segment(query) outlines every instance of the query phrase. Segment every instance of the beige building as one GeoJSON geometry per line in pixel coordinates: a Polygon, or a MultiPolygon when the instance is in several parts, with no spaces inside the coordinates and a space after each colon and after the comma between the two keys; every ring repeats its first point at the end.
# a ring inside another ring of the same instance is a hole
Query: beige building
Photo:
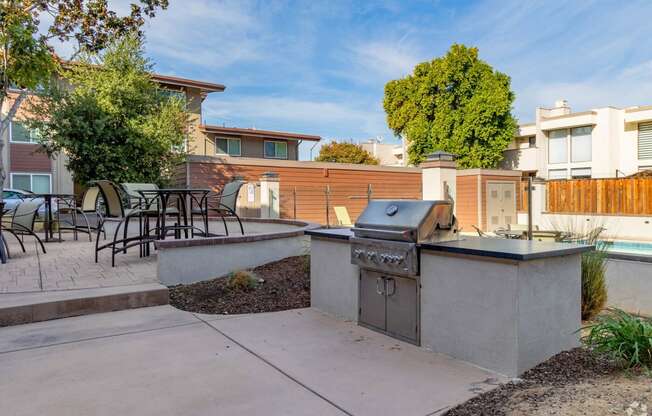
{"type": "Polygon", "coordinates": [[[378,139],[371,139],[359,145],[375,157],[379,159],[380,165],[389,166],[407,166],[407,155],[403,139],[399,145],[391,144],[384,144],[378,139]]]}
{"type": "Polygon", "coordinates": [[[504,153],[505,157],[501,167],[523,171],[525,175],[536,176],[548,179],[588,178],[606,178],[627,176],[645,169],[652,169],[652,106],[641,106],[624,108],[606,107],[580,112],[572,112],[566,100],[558,100],[553,108],[540,108],[536,110],[534,123],[520,124],[515,139],[504,153]]]}
{"type": "MultiPolygon", "coordinates": [[[[184,98],[190,115],[190,127],[186,147],[189,154],[217,156],[228,158],[236,158],[241,157],[298,160],[298,145],[304,141],[320,141],[320,136],[273,131],[242,128],[213,126],[202,124],[202,104],[209,93],[224,92],[226,86],[219,84],[157,74],[152,74],[152,78],[163,88],[184,98]]],[[[29,131],[23,121],[27,116],[23,106],[19,110],[8,131],[0,140],[4,140],[4,147],[1,155],[7,176],[2,188],[22,189],[39,193],[72,193],[74,188],[72,174],[66,168],[65,156],[51,159],[42,151],[34,132],[29,131]]],[[[6,100],[1,110],[3,115],[7,114],[13,102],[15,93],[6,100]]]]}

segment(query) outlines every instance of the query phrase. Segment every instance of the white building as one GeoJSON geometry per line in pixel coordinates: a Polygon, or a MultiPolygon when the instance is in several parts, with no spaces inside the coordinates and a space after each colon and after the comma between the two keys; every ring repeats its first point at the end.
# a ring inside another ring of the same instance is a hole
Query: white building
{"type": "Polygon", "coordinates": [[[379,159],[380,165],[389,166],[407,166],[407,154],[403,139],[400,144],[383,144],[381,139],[371,139],[366,142],[360,144],[361,147],[375,157],[379,159]]]}
{"type": "Polygon", "coordinates": [[[537,108],[534,123],[521,124],[514,141],[504,153],[506,158],[502,163],[502,168],[522,170],[525,175],[536,176],[549,179],[622,177],[646,169],[652,169],[652,106],[644,106],[624,108],[605,107],[582,112],[573,113],[565,100],[556,101],[554,108],[537,108]]]}

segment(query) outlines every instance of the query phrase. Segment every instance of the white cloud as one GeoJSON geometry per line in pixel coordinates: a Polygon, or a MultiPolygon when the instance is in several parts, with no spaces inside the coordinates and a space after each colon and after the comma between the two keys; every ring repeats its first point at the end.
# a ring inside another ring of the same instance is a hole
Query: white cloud
{"type": "Polygon", "coordinates": [[[357,71],[361,77],[368,76],[370,73],[375,74],[385,79],[390,79],[403,77],[411,73],[415,65],[420,62],[417,52],[413,46],[409,45],[405,42],[395,42],[371,41],[369,42],[359,43],[352,47],[354,68],[348,69],[357,71]]]}
{"type": "Polygon", "coordinates": [[[204,112],[209,122],[224,123],[231,126],[236,125],[240,127],[254,127],[262,129],[288,129],[287,125],[302,129],[304,133],[320,135],[331,138],[352,138],[346,132],[361,131],[370,136],[376,135],[380,131],[385,131],[384,114],[364,103],[356,104],[349,102],[323,101],[311,100],[289,97],[257,96],[246,96],[234,99],[218,97],[213,101],[204,103],[204,112]]]}

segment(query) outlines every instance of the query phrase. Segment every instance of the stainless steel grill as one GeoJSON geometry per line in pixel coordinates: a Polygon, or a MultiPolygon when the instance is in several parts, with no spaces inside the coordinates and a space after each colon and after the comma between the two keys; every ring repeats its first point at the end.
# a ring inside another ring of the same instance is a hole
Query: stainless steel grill
{"type": "Polygon", "coordinates": [[[417,244],[422,242],[445,241],[454,239],[457,231],[452,202],[444,201],[375,200],[370,202],[368,206],[358,219],[352,231],[354,235],[351,241],[351,262],[360,266],[379,271],[413,276],[418,275],[419,269],[418,249],[417,244]]]}
{"type": "Polygon", "coordinates": [[[419,243],[451,240],[455,238],[457,232],[452,201],[441,201],[374,200],[370,202],[355,224],[351,241],[351,262],[360,267],[359,297],[359,324],[412,343],[419,344],[420,340],[419,307],[420,298],[419,269],[419,243]]]}

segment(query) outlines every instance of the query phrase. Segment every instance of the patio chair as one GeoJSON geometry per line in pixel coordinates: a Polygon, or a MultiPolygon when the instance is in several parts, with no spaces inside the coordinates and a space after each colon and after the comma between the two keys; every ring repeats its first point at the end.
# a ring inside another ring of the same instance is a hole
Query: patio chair
{"type": "MultiPolygon", "coordinates": [[[[158,217],[160,210],[158,197],[153,193],[144,200],[142,194],[138,191],[155,191],[159,190],[158,184],[150,183],[122,183],[121,185],[128,199],[128,206],[133,209],[136,208],[146,209],[146,212],[149,217],[158,217]]],[[[181,223],[181,212],[175,207],[166,207],[166,217],[171,217],[176,219],[177,223],[181,223]]],[[[160,224],[157,223],[157,229],[160,224]]]]}
{"type": "Polygon", "coordinates": [[[46,252],[43,242],[34,231],[34,225],[38,210],[42,203],[34,200],[28,200],[18,204],[12,213],[10,222],[8,224],[2,223],[2,231],[8,233],[15,237],[19,243],[23,252],[26,252],[23,241],[25,236],[31,236],[35,238],[40,245],[44,255],[46,252]]]}
{"type": "MultiPolygon", "coordinates": [[[[80,205],[74,207],[68,204],[64,207],[59,209],[59,221],[67,223],[72,226],[60,229],[71,229],[77,232],[82,232],[87,233],[89,237],[89,241],[92,241],[92,232],[96,231],[101,221],[101,213],[98,209],[98,200],[100,200],[100,189],[96,186],[92,186],[85,190],[82,196],[82,200],[80,205]],[[78,217],[84,218],[83,224],[78,223],[78,217]],[[92,224],[90,218],[95,218],[92,224]],[[75,212],[73,213],[73,208],[75,212]]],[[[104,239],[106,239],[106,232],[103,230],[104,239]]]]}
{"type": "Polygon", "coordinates": [[[473,227],[477,233],[479,237],[486,238],[500,238],[497,236],[493,235],[483,232],[480,228],[475,225],[472,225],[472,229],[473,227]]]}
{"type": "Polygon", "coordinates": [[[333,208],[335,212],[338,223],[338,225],[346,227],[353,227],[347,208],[344,206],[334,206],[333,208]]]}
{"type": "Polygon", "coordinates": [[[191,221],[191,225],[194,225],[193,219],[194,215],[200,215],[206,218],[205,227],[205,236],[210,235],[208,231],[208,223],[207,218],[209,213],[213,212],[222,219],[224,225],[226,236],[230,235],[226,221],[226,218],[236,218],[242,235],[244,235],[244,229],[241,221],[236,212],[237,208],[238,195],[242,186],[245,184],[245,181],[239,180],[235,180],[226,184],[220,193],[207,197],[208,212],[202,207],[197,207],[192,209],[191,221]]]}
{"type": "Polygon", "coordinates": [[[97,229],[95,252],[95,262],[98,263],[98,252],[110,247],[112,255],[112,267],[115,267],[115,254],[122,252],[126,253],[128,248],[136,245],[140,246],[142,255],[143,245],[148,245],[154,240],[143,234],[144,233],[142,221],[145,211],[139,208],[124,207],[123,203],[124,199],[118,186],[112,182],[107,180],[100,180],[95,182],[104,201],[105,209],[104,215],[99,218],[99,223],[97,229]],[[105,224],[112,221],[116,224],[113,238],[110,242],[100,246],[99,241],[100,232],[105,231],[105,224]],[[128,224],[131,218],[139,218],[140,228],[138,235],[129,237],[127,233],[128,224]],[[123,228],[123,239],[118,239],[121,225],[123,228]]]}

